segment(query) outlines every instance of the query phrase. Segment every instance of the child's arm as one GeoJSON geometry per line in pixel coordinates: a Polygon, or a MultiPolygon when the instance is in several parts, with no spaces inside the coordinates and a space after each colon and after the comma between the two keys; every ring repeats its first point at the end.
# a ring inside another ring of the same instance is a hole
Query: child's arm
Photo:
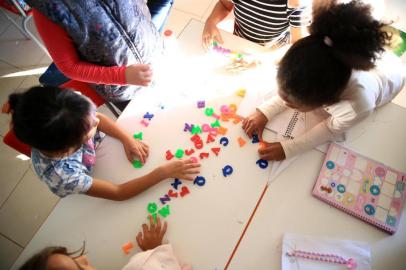
{"type": "Polygon", "coordinates": [[[216,4],[206,21],[203,32],[202,37],[203,46],[207,49],[209,49],[212,41],[216,41],[222,44],[224,43],[221,36],[219,29],[217,28],[217,24],[224,20],[230,13],[234,9],[234,4],[229,0],[219,0],[216,4]]]}
{"type": "Polygon", "coordinates": [[[175,178],[189,180],[193,180],[195,175],[200,172],[200,164],[194,162],[190,160],[177,160],[168,162],[145,175],[121,184],[117,184],[94,178],[91,186],[86,194],[90,196],[108,199],[110,200],[121,201],[126,200],[140,193],[161,181],[168,178],[175,178]]]}
{"type": "Polygon", "coordinates": [[[60,26],[53,22],[44,15],[35,9],[33,9],[33,15],[36,27],[52,58],[59,70],[65,75],[71,79],[86,82],[100,84],[123,85],[130,84],[147,86],[151,80],[152,72],[148,64],[137,64],[129,66],[113,66],[109,67],[95,64],[81,60],[73,41],[65,30],[60,26]]]}
{"type": "Polygon", "coordinates": [[[132,163],[137,157],[144,164],[149,153],[149,149],[147,145],[140,141],[135,139],[112,120],[106,116],[100,113],[96,113],[96,115],[100,120],[98,127],[99,130],[121,141],[124,147],[128,160],[132,163]]]}

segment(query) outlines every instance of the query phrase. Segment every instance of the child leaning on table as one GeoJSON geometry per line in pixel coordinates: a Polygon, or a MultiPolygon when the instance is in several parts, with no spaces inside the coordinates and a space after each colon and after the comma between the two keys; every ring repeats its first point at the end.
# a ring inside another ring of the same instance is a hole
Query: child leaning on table
{"type": "Polygon", "coordinates": [[[289,107],[296,110],[304,112],[314,111],[327,116],[324,120],[303,134],[297,136],[293,139],[269,144],[259,150],[261,158],[269,160],[280,160],[288,158],[313,148],[328,141],[342,137],[343,133],[369,115],[378,107],[390,102],[400,91],[405,84],[406,76],[406,69],[399,59],[387,52],[381,54],[390,40],[390,35],[383,30],[384,24],[376,20],[371,16],[370,7],[357,1],[353,1],[346,4],[333,5],[328,9],[318,12],[310,28],[310,35],[298,41],[289,49],[280,62],[277,74],[278,94],[260,105],[255,112],[243,121],[243,129],[250,136],[257,132],[261,136],[266,123],[279,113],[289,107]]]}
{"type": "MultiPolygon", "coordinates": [[[[173,270],[192,270],[191,266],[180,262],[176,256],[170,244],[162,244],[162,240],[167,228],[167,222],[162,227],[158,216],[156,226],[150,216],[150,225],[142,224],[143,232],[138,233],[136,240],[139,246],[143,252],[135,254],[125,266],[122,270],[155,270],[162,269],[173,270]]],[[[66,247],[53,246],[45,248],[41,251],[29,259],[19,270],[50,270],[54,269],[63,270],[93,270],[95,269],[84,254],[84,247],[77,252],[68,252],[66,247]],[[79,254],[75,256],[78,252],[79,254]]]]}
{"type": "Polygon", "coordinates": [[[165,163],[145,175],[121,184],[116,184],[103,180],[94,178],[89,175],[96,160],[95,144],[101,141],[99,130],[121,141],[128,159],[131,163],[135,159],[139,159],[144,165],[149,153],[149,147],[144,143],[135,139],[121,128],[113,121],[104,115],[97,112],[94,104],[86,97],[76,92],[69,90],[63,90],[56,87],[34,87],[23,93],[9,95],[8,111],[12,116],[11,126],[17,138],[32,147],[31,156],[34,169],[41,180],[46,183],[52,192],[61,197],[77,193],[81,193],[91,196],[114,200],[125,200],[134,196],[166,178],[180,178],[193,181],[193,175],[199,173],[200,165],[188,160],[178,160],[165,163]]]}

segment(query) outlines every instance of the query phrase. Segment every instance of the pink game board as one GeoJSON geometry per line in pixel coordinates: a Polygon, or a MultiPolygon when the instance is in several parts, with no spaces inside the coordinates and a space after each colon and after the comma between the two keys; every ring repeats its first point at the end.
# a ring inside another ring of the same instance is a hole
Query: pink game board
{"type": "Polygon", "coordinates": [[[388,167],[376,161],[370,159],[335,143],[331,143],[319,175],[313,190],[312,195],[329,204],[354,216],[372,224],[392,234],[396,232],[400,219],[406,195],[406,174],[388,167]]]}

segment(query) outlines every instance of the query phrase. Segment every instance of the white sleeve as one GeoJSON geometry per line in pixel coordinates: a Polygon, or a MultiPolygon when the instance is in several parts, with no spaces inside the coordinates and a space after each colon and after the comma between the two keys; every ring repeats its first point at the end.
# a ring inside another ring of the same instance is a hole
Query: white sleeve
{"type": "Polygon", "coordinates": [[[335,134],[328,128],[327,124],[328,118],[315,126],[306,132],[295,138],[291,140],[280,141],[285,153],[286,159],[290,158],[300,153],[302,153],[335,138],[335,134]]]}
{"type": "Polygon", "coordinates": [[[263,113],[269,121],[270,120],[276,115],[286,109],[287,107],[284,102],[279,96],[280,95],[276,95],[274,96],[257,107],[257,109],[263,113]]]}

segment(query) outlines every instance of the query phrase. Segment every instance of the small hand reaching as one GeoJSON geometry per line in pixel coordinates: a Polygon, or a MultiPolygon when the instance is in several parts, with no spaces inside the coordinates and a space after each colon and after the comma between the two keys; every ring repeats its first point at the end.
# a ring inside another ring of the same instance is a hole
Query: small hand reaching
{"type": "Polygon", "coordinates": [[[132,162],[136,159],[140,160],[142,164],[145,164],[147,158],[149,154],[149,146],[144,143],[132,137],[130,137],[125,141],[124,140],[123,144],[127,158],[130,162],[132,162]]]}
{"type": "Polygon", "coordinates": [[[126,82],[127,84],[144,86],[148,86],[152,80],[152,77],[153,73],[151,68],[150,65],[144,64],[134,64],[136,65],[131,65],[126,68],[125,77],[126,75],[126,82]]]}
{"type": "Polygon", "coordinates": [[[268,160],[275,160],[280,161],[278,160],[283,160],[286,158],[284,150],[280,142],[277,142],[273,143],[265,143],[266,146],[265,147],[261,147],[258,151],[259,154],[261,159],[268,160]]]}
{"type": "Polygon", "coordinates": [[[142,224],[142,226],[143,232],[139,232],[137,236],[136,235],[136,240],[140,248],[144,251],[148,250],[153,249],[161,245],[162,245],[162,240],[167,229],[167,224],[166,220],[162,228],[161,223],[159,216],[156,217],[157,221],[157,223],[155,224],[151,215],[149,217],[149,226],[146,224],[142,224]]]}
{"type": "Polygon", "coordinates": [[[189,159],[185,160],[176,160],[168,162],[160,167],[162,168],[162,169],[166,177],[164,178],[176,178],[180,179],[189,180],[191,181],[194,180],[195,176],[200,173],[200,164],[196,163],[189,159]]]}
{"type": "Polygon", "coordinates": [[[221,35],[219,30],[216,25],[211,23],[208,21],[207,21],[204,28],[202,36],[202,42],[203,46],[206,50],[210,50],[213,41],[215,41],[221,44],[223,44],[224,43],[221,35]]]}
{"type": "Polygon", "coordinates": [[[268,120],[264,114],[258,110],[256,110],[256,112],[252,114],[245,119],[244,119],[242,123],[242,127],[246,134],[247,134],[251,139],[253,134],[257,134],[260,140],[262,140],[262,134],[266,124],[268,120]]]}

